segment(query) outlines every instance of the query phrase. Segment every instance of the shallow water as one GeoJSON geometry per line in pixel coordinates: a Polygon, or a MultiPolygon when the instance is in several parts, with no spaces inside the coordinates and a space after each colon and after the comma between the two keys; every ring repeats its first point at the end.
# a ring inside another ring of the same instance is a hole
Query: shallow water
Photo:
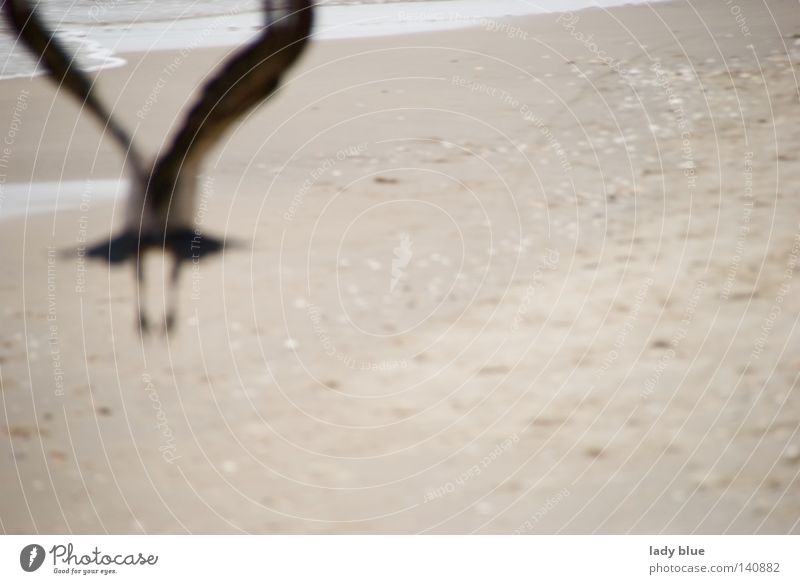
{"type": "Polygon", "coordinates": [[[109,200],[123,197],[127,192],[128,180],[110,180],[88,180],[41,182],[37,183],[0,183],[0,221],[26,216],[55,209],[61,210],[77,208],[99,200],[109,200]]]}
{"type": "MultiPolygon", "coordinates": [[[[262,2],[258,0],[241,0],[223,3],[215,0],[51,0],[40,3],[42,14],[77,58],[80,66],[90,71],[125,64],[119,53],[198,47],[229,46],[244,43],[263,27],[262,2]]],[[[509,16],[582,9],[589,7],[606,7],[627,3],[623,0],[422,0],[412,1],[380,0],[328,0],[319,3],[314,37],[323,39],[389,35],[442,30],[486,24],[486,19],[497,19],[509,16]]],[[[36,63],[15,41],[15,36],[4,28],[0,38],[0,79],[32,75],[36,70],[36,63]]]]}

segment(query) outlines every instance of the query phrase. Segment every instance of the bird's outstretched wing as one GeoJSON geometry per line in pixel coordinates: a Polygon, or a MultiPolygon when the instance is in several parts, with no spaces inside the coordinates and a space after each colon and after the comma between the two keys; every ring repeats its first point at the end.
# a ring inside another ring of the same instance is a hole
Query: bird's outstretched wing
{"type": "Polygon", "coordinates": [[[30,2],[23,0],[4,0],[2,10],[7,22],[18,33],[19,38],[46,68],[51,78],[56,85],[65,89],[88,109],[107,130],[127,155],[129,164],[138,177],[144,176],[143,160],[133,145],[131,137],[97,98],[93,90],[93,84],[87,75],[76,66],[74,55],[70,55],[52,31],[48,29],[35,8],[30,2]]]}
{"type": "MultiPolygon", "coordinates": [[[[309,0],[289,0],[285,17],[267,24],[257,39],[237,52],[225,62],[214,76],[203,88],[200,96],[189,112],[167,150],[156,161],[148,194],[148,203],[158,215],[163,215],[176,197],[194,197],[195,188],[182,189],[179,183],[183,180],[195,180],[191,175],[208,151],[233,124],[250,110],[265,100],[278,88],[281,78],[302,53],[310,37],[313,21],[313,3],[309,0]]],[[[265,0],[265,10],[269,10],[269,2],[265,0]]],[[[192,200],[182,202],[193,204],[192,200]]]]}

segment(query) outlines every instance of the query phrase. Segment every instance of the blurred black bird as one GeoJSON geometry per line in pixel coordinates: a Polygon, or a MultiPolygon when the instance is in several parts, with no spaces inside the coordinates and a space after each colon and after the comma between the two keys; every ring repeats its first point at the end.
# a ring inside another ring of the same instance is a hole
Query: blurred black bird
{"type": "Polygon", "coordinates": [[[174,324],[176,312],[175,299],[180,270],[185,262],[222,251],[224,240],[200,233],[195,221],[195,206],[198,188],[197,176],[206,154],[236,121],[272,95],[279,86],[281,78],[300,56],[308,43],[313,25],[313,3],[309,0],[287,0],[282,16],[273,20],[270,0],[264,0],[265,25],[258,37],[226,60],[206,84],[167,148],[148,164],[136,148],[131,137],[96,97],[92,82],[42,20],[33,4],[23,0],[4,0],[2,9],[5,18],[31,52],[38,57],[54,83],[66,90],[94,115],[125,153],[131,177],[131,184],[123,229],[119,234],[90,248],[86,255],[115,264],[129,263],[134,266],[136,277],[137,324],[141,333],[149,330],[149,322],[139,294],[144,281],[142,261],[144,252],[158,248],[171,256],[170,292],[164,317],[164,328],[169,331],[174,324]]]}

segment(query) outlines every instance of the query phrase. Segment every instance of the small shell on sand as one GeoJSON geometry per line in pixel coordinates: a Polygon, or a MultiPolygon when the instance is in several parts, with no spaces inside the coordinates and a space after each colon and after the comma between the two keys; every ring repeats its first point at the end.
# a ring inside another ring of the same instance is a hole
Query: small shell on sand
{"type": "Polygon", "coordinates": [[[783,457],[786,461],[795,462],[800,460],[800,445],[790,445],[784,450],[783,457]]]}

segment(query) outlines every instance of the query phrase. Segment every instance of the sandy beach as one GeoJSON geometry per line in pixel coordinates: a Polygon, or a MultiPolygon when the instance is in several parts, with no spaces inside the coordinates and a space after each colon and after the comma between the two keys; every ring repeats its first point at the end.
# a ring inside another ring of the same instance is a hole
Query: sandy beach
{"type": "MultiPolygon", "coordinates": [[[[182,275],[178,328],[167,337],[139,338],[135,330],[133,272],[84,261],[81,250],[118,228],[125,203],[112,192],[126,177],[123,158],[94,121],[42,77],[0,81],[0,210],[20,208],[1,225],[0,419],[0,531],[15,533],[800,533],[800,261],[800,105],[796,70],[800,57],[800,13],[794,0],[725,2],[675,2],[493,20],[457,31],[314,42],[275,98],[243,121],[206,160],[197,217],[201,230],[236,242],[222,257],[192,266],[182,275]],[[66,189],[59,211],[28,212],[10,197],[31,185],[66,189]]],[[[199,86],[232,47],[125,54],[126,65],[95,74],[100,93],[145,152],[155,153],[166,143],[199,86]]],[[[165,300],[161,260],[153,255],[147,264],[148,311],[158,315],[165,300]]]]}

